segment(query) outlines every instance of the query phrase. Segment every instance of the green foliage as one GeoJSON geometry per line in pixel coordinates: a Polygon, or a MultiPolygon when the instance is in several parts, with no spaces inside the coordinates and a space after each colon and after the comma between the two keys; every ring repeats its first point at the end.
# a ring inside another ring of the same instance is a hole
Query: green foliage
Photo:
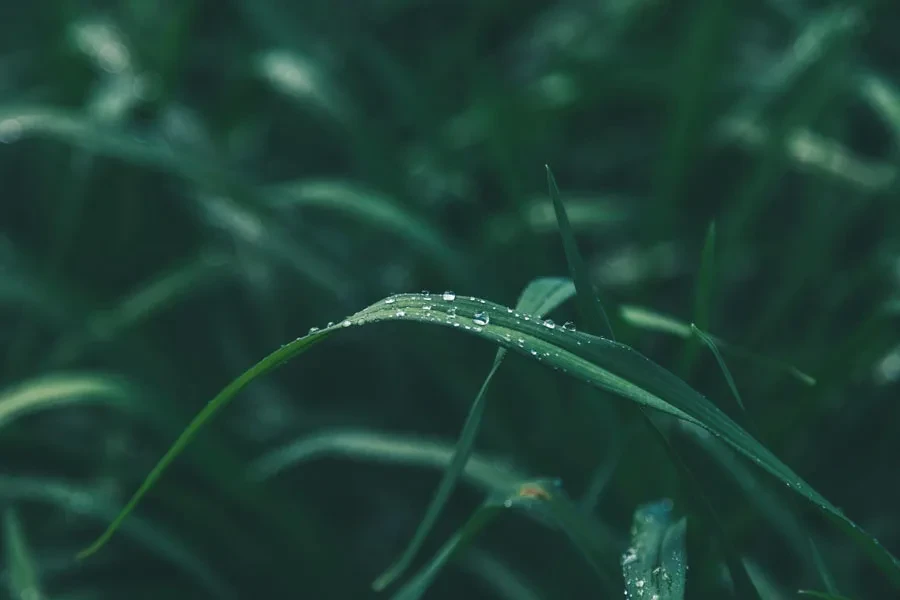
{"type": "Polygon", "coordinates": [[[665,497],[688,519],[686,598],[896,597],[899,514],[891,458],[900,454],[897,418],[900,221],[900,94],[895,65],[898,6],[883,2],[588,2],[342,3],[324,2],[113,2],[20,4],[0,18],[0,453],[0,591],[16,598],[455,598],[527,600],[635,595],[661,582],[644,572],[622,573],[633,517],[665,497]]]}

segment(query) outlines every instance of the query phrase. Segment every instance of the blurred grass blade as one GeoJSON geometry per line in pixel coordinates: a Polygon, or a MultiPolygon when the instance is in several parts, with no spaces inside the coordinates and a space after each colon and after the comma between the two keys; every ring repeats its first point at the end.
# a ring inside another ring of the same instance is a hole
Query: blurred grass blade
{"type": "Polygon", "coordinates": [[[716,232],[715,222],[711,222],[708,229],[701,256],[701,261],[694,307],[694,321],[700,329],[705,331],[710,328],[713,284],[715,273],[715,254],[716,232]]]}
{"type": "Polygon", "coordinates": [[[817,545],[811,537],[809,540],[810,550],[819,575],[821,578],[827,592],[831,595],[837,597],[840,595],[833,577],[825,562],[817,545]]]}
{"type": "Polygon", "coordinates": [[[195,418],[153,469],[117,518],[95,543],[78,555],[83,558],[93,553],[103,545],[170,464],[210,418],[248,384],[335,333],[354,327],[388,321],[412,321],[458,329],[519,353],[595,387],[702,427],[719,437],[739,452],[818,507],[857,542],[864,551],[896,585],[900,585],[900,563],[875,539],[846,516],[771,452],[707,399],[670,372],[623,344],[515,314],[512,310],[483,300],[455,297],[445,300],[439,295],[421,294],[403,294],[375,303],[342,321],[289,343],[261,360],[223,389],[195,418]]]}
{"type": "MultiPolygon", "coordinates": [[[[410,543],[397,561],[373,582],[373,589],[382,590],[408,569],[432,528],[453,491],[473,450],[478,431],[486,405],[486,394],[491,381],[502,363],[507,351],[503,347],[497,351],[493,364],[472,405],[457,443],[456,451],[442,478],[423,519],[416,530],[410,543]]],[[[568,280],[557,278],[539,278],[528,284],[517,302],[517,309],[526,312],[548,312],[572,296],[575,287],[568,280]]]]}
{"type": "MultiPolygon", "coordinates": [[[[621,319],[635,327],[649,331],[664,333],[687,339],[692,336],[693,331],[690,324],[648,308],[631,305],[620,305],[619,310],[621,319]]],[[[816,379],[797,368],[793,366],[738,347],[726,342],[720,338],[707,334],[720,350],[735,356],[742,358],[774,370],[786,372],[805,385],[812,386],[816,384],[816,379]]]]}
{"type": "Polygon", "coordinates": [[[684,594],[687,564],[685,544],[686,522],[684,518],[672,524],[671,517],[672,503],[667,499],[640,506],[634,513],[631,544],[621,559],[626,598],[633,599],[649,597],[661,600],[683,600],[684,594]]]}
{"type": "MultiPolygon", "coordinates": [[[[455,453],[454,445],[446,442],[426,440],[416,437],[384,432],[346,430],[342,431],[327,431],[303,438],[268,453],[252,464],[250,472],[255,479],[268,479],[296,464],[335,456],[361,460],[368,460],[408,466],[446,468],[451,462],[455,453]]],[[[500,462],[473,453],[467,462],[461,476],[487,491],[507,487],[525,478],[524,474],[514,471],[500,462]]]]}
{"type": "Polygon", "coordinates": [[[691,327],[692,332],[708,347],[714,356],[723,374],[732,393],[741,409],[745,411],[746,409],[743,402],[734,380],[717,347],[715,341],[692,322],[691,327]]]}
{"type": "Polygon", "coordinates": [[[14,509],[9,508],[5,510],[3,522],[4,528],[5,557],[10,597],[23,599],[38,598],[42,597],[37,571],[18,517],[14,509]]]}
{"type": "Polygon", "coordinates": [[[816,598],[823,600],[850,600],[849,598],[840,595],[818,591],[801,589],[797,592],[799,595],[816,598]]]}
{"type": "Polygon", "coordinates": [[[71,404],[89,402],[106,404],[126,409],[131,412],[138,412],[141,408],[140,399],[129,393],[125,387],[113,377],[81,373],[50,375],[22,382],[9,389],[0,391],[0,428],[12,421],[28,414],[71,404]]]}
{"type": "Polygon", "coordinates": [[[550,167],[546,166],[547,176],[550,196],[554,207],[567,261],[572,279],[578,292],[576,299],[581,317],[587,320],[586,327],[588,331],[592,331],[599,335],[608,332],[611,339],[615,339],[611,324],[608,317],[588,276],[588,271],[575,242],[574,235],[561,199],[559,190],[550,167]],[[600,318],[595,317],[599,312],[600,318]]]}
{"type": "MultiPolygon", "coordinates": [[[[83,517],[102,522],[111,522],[119,512],[119,508],[94,491],[55,479],[28,477],[0,473],[0,502],[38,503],[52,506],[79,520],[83,517]]],[[[150,522],[137,517],[122,526],[126,535],[161,559],[195,578],[214,597],[231,599],[236,597],[229,586],[201,559],[176,538],[170,535],[156,522],[150,522]]]]}
{"type": "Polygon", "coordinates": [[[538,594],[533,585],[526,579],[522,573],[499,560],[492,554],[472,547],[465,558],[463,566],[466,570],[479,577],[494,591],[498,598],[502,598],[506,600],[542,600],[542,595],[538,594]]]}

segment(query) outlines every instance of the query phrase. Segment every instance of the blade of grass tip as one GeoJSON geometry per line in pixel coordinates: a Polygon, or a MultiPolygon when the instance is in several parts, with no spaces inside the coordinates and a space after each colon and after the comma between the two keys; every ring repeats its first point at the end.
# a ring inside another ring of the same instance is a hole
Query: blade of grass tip
{"type": "MultiPolygon", "coordinates": [[[[408,569],[440,515],[441,511],[448,501],[472,453],[475,441],[485,409],[487,391],[507,352],[505,348],[501,348],[497,351],[493,364],[470,409],[457,443],[453,458],[447,467],[429,506],[412,539],[398,560],[392,565],[373,582],[372,587],[377,591],[383,590],[408,569]]],[[[569,280],[558,278],[540,278],[530,282],[521,295],[517,303],[517,309],[524,312],[549,312],[574,294],[575,288],[569,280]]],[[[450,297],[452,293],[445,293],[443,297],[450,297]]]]}
{"type": "Polygon", "coordinates": [[[218,394],[198,413],[154,467],[121,511],[96,541],[75,556],[81,561],[95,553],[106,544],[143,497],[153,486],[167,468],[197,434],[204,424],[209,420],[242,389],[258,377],[275,369],[295,355],[300,353],[322,340],[329,333],[327,329],[307,336],[283,347],[267,356],[234,380],[218,394]]]}
{"type": "Polygon", "coordinates": [[[8,585],[11,598],[40,598],[42,595],[36,568],[17,514],[14,509],[9,508],[5,511],[3,520],[4,528],[6,570],[8,574],[8,585]]]}
{"type": "Polygon", "coordinates": [[[714,340],[693,323],[690,326],[693,334],[703,342],[710,350],[714,356],[721,370],[732,393],[741,409],[746,411],[746,409],[734,380],[718,349],[714,340]]]}
{"type": "Polygon", "coordinates": [[[813,538],[809,538],[809,543],[812,557],[818,573],[821,578],[827,592],[833,596],[839,597],[840,595],[833,577],[824,560],[813,538]]]}
{"type": "MultiPolygon", "coordinates": [[[[701,330],[705,331],[710,328],[712,299],[712,290],[715,267],[714,263],[715,255],[715,244],[716,234],[715,221],[709,224],[701,254],[700,266],[694,304],[694,321],[701,330]]],[[[693,336],[689,336],[687,346],[684,352],[680,371],[684,374],[685,378],[689,377],[697,356],[697,339],[693,336]]]]}
{"type": "Polygon", "coordinates": [[[588,276],[588,270],[578,249],[575,241],[573,232],[566,213],[555,178],[549,165],[545,165],[550,196],[554,207],[567,261],[572,279],[577,290],[576,301],[579,307],[579,312],[583,318],[588,320],[588,329],[600,335],[605,331],[609,332],[610,339],[615,340],[613,329],[606,313],[588,276]]]}

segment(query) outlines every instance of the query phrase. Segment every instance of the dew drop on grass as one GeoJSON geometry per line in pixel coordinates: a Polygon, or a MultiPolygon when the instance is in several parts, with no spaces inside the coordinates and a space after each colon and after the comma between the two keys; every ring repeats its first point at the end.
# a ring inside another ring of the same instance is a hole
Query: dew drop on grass
{"type": "Polygon", "coordinates": [[[548,319],[543,322],[544,326],[549,329],[555,329],[556,325],[552,319],[548,319]]]}
{"type": "Polygon", "coordinates": [[[329,321],[326,326],[329,327],[335,326],[333,321],[329,321]]]}
{"type": "Polygon", "coordinates": [[[319,328],[317,327],[310,327],[310,329],[308,331],[308,335],[314,334],[315,333],[319,331],[319,328]]]}
{"type": "Polygon", "coordinates": [[[561,329],[564,331],[569,331],[573,332],[576,331],[576,327],[574,322],[570,321],[566,321],[562,326],[561,329]]]}
{"type": "Polygon", "coordinates": [[[445,291],[442,295],[442,299],[445,301],[451,302],[455,300],[456,299],[456,295],[454,292],[450,291],[445,291]]]}
{"type": "Polygon", "coordinates": [[[482,325],[483,326],[488,324],[490,320],[489,315],[485,312],[480,312],[475,314],[473,318],[473,322],[478,325],[482,325]]]}
{"type": "Polygon", "coordinates": [[[396,302],[396,299],[391,297],[384,300],[384,303],[387,304],[392,304],[396,302]]]}
{"type": "Polygon", "coordinates": [[[407,313],[403,310],[399,310],[394,314],[398,317],[404,317],[406,314],[407,313]]]}
{"type": "Polygon", "coordinates": [[[350,320],[345,320],[342,322],[342,326],[345,327],[350,327],[352,324],[350,320]]]}

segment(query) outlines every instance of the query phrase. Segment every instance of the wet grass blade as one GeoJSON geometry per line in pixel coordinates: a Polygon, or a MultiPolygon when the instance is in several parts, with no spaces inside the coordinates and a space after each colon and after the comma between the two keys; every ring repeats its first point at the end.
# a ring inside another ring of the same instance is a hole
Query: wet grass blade
{"type": "Polygon", "coordinates": [[[734,380],[717,347],[715,341],[692,322],[691,330],[695,336],[701,340],[710,350],[715,358],[721,370],[732,393],[741,409],[746,411],[744,404],[734,380]]]}
{"type": "MultiPolygon", "coordinates": [[[[497,352],[492,366],[471,407],[458,440],[455,453],[442,478],[423,519],[417,528],[410,543],[397,561],[375,580],[372,585],[375,590],[383,590],[407,570],[439,517],[441,511],[449,499],[471,455],[486,405],[486,394],[491,381],[502,363],[507,351],[501,347],[497,352]]],[[[540,278],[531,282],[522,293],[517,304],[517,309],[526,312],[547,313],[574,294],[574,287],[568,280],[556,278],[540,278]]],[[[441,298],[450,298],[453,293],[445,293],[441,298]]]]}
{"type": "MultiPolygon", "coordinates": [[[[640,329],[673,335],[687,340],[694,334],[690,324],[648,308],[631,305],[621,305],[619,309],[620,317],[627,323],[640,329]]],[[[773,370],[786,372],[794,378],[805,385],[812,386],[816,384],[816,379],[792,365],[774,360],[731,344],[715,336],[707,334],[722,351],[755,363],[773,370]]]]}
{"type": "Polygon", "coordinates": [[[26,599],[43,597],[36,568],[27,541],[17,514],[14,509],[9,508],[5,511],[3,520],[4,532],[6,570],[8,575],[8,585],[11,598],[19,598],[26,599]]]}
{"type": "Polygon", "coordinates": [[[859,527],[771,452],[707,399],[670,372],[625,345],[606,339],[548,324],[542,320],[484,300],[457,297],[446,301],[439,295],[403,294],[378,302],[336,324],[291,342],[263,359],[223,389],[196,417],[154,468],[117,518],[95,543],[78,555],[83,558],[93,553],[104,544],[171,463],[210,418],[253,381],[334,334],[352,327],[392,321],[411,321],[451,328],[484,339],[563,372],[569,376],[645,407],[660,411],[702,427],[720,438],[797,493],[818,507],[857,542],[866,553],[895,584],[900,585],[900,563],[873,537],[859,527]]]}
{"type": "Polygon", "coordinates": [[[634,512],[631,543],[621,560],[626,598],[633,599],[648,597],[660,600],[683,600],[685,587],[687,566],[686,549],[686,518],[673,523],[671,517],[672,503],[668,499],[642,505],[634,512]]]}
{"type": "Polygon", "coordinates": [[[608,317],[599,300],[595,289],[588,276],[588,270],[575,243],[574,235],[561,199],[559,189],[550,167],[546,166],[549,193],[554,207],[567,261],[572,279],[578,292],[576,297],[581,317],[588,320],[586,324],[588,330],[593,331],[600,335],[607,331],[611,339],[615,339],[612,327],[608,317]]]}

